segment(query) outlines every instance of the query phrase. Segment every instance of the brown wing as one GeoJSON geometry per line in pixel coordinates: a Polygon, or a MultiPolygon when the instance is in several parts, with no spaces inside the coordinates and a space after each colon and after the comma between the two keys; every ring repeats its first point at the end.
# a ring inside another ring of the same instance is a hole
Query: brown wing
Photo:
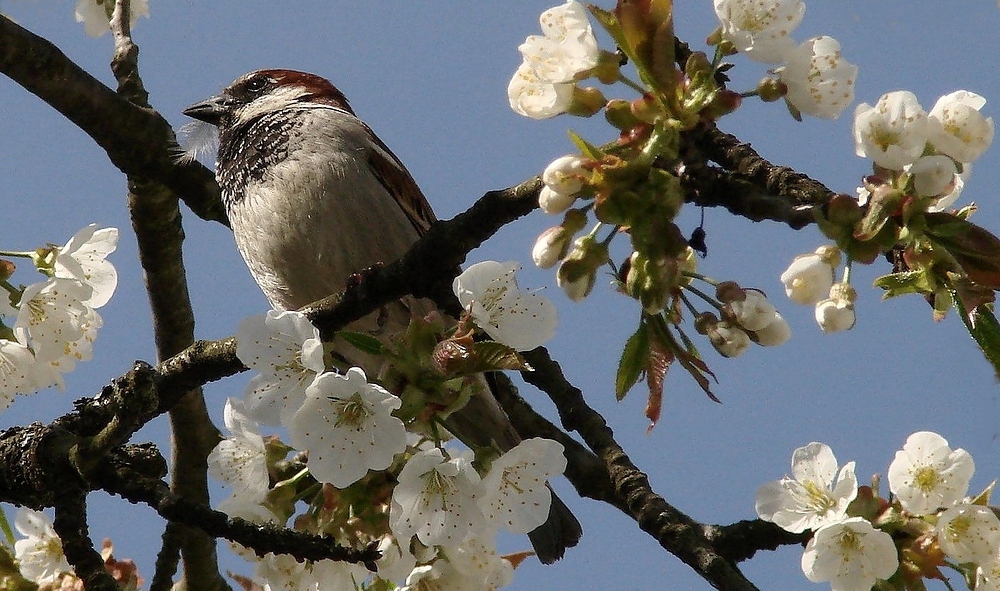
{"type": "Polygon", "coordinates": [[[377,178],[394,198],[400,207],[405,213],[419,234],[423,235],[430,227],[436,219],[431,207],[412,177],[396,156],[391,151],[366,125],[368,131],[376,145],[376,149],[371,152],[368,159],[368,163],[377,178]]]}

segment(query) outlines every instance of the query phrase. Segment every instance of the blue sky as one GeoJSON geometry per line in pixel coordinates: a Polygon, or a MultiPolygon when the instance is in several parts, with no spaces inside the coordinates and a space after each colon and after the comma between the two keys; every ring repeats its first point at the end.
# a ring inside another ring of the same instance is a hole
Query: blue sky
{"type": "MultiPolygon", "coordinates": [[[[620,441],[660,495],[698,520],[722,524],[752,517],[756,487],[786,473],[793,448],[815,440],[830,444],[841,462],[856,460],[859,480],[884,470],[909,433],[934,430],[974,456],[978,469],[972,487],[979,490],[1000,475],[997,381],[954,315],[937,324],[918,296],[883,302],[869,282],[889,270],[885,264],[855,268],[859,322],[851,332],[823,336],[812,320],[812,310],[785,300],[777,277],[796,253],[811,251],[823,241],[814,226],[797,233],[773,222],[754,223],[710,209],[705,214],[710,256],[701,262],[702,273],[766,290],[792,326],[793,340],[780,348],[753,349],[739,359],[725,360],[702,347],[720,383],[713,389],[723,404],[711,403],[683,371],[668,375],[662,421],[647,436],[643,392],[637,388],[621,404],[613,401],[613,376],[618,356],[638,317],[638,307],[600,282],[588,301],[572,305],[555,286],[554,273],[530,268],[530,249],[536,235],[557,220],[538,212],[505,229],[469,258],[525,262],[522,287],[544,288],[559,308],[560,324],[549,348],[592,404],[604,413],[620,441]]],[[[564,118],[539,123],[518,117],[508,109],[504,88],[520,60],[516,48],[526,35],[537,33],[537,16],[550,2],[390,2],[217,0],[200,3],[152,1],[151,16],[134,30],[143,76],[153,106],[177,127],[186,121],[179,111],[251,69],[286,66],[329,77],[408,167],[441,217],[452,217],[486,191],[518,183],[571,149],[565,131],[571,127],[597,143],[613,134],[602,122],[564,118]]],[[[53,418],[70,410],[72,399],[91,395],[135,360],[153,358],[148,309],[124,200],[125,180],[90,139],[40,101],[6,79],[0,79],[0,191],[6,224],[0,248],[32,248],[48,241],[60,243],[89,222],[118,226],[124,233],[113,259],[121,274],[118,294],[101,312],[105,320],[93,360],[68,376],[66,395],[50,390],[19,401],[0,417],[0,427],[53,418]]],[[[992,1],[946,0],[810,1],[797,40],[826,33],[840,40],[846,57],[860,66],[856,100],[872,103],[887,90],[910,89],[928,110],[939,96],[963,88],[987,97],[986,114],[1000,116],[1000,80],[994,73],[1000,12],[992,1]]],[[[528,562],[519,568],[511,589],[707,588],[706,584],[613,509],[574,497],[565,481],[555,485],[581,518],[586,532],[580,546],[552,568],[528,562]]],[[[767,159],[808,173],[836,191],[851,193],[870,165],[853,154],[850,109],[838,120],[792,121],[782,106],[751,101],[719,126],[749,142],[767,159]]],[[[229,230],[185,212],[187,266],[200,339],[227,337],[244,317],[268,308],[237,254],[229,230]]],[[[73,18],[73,1],[7,0],[0,9],[31,30],[53,41],[84,69],[111,86],[111,38],[89,39],[73,18]]],[[[91,531],[95,538],[112,537],[121,557],[133,557],[148,578],[163,523],[149,510],[95,494],[91,531]]],[[[993,188],[1000,186],[1000,150],[993,148],[977,164],[962,200],[982,206],[974,221],[1000,234],[1000,213],[993,188]]],[[[810,588],[799,569],[799,548],[789,548],[745,562],[743,569],[762,589],[810,588]]],[[[710,1],[677,3],[676,32],[696,49],[716,25],[710,1]]],[[[224,397],[241,394],[245,377],[208,387],[207,398],[220,425],[224,397]]],[[[748,89],[766,72],[763,66],[735,55],[734,90],[748,89]]],[[[163,420],[136,435],[169,448],[163,420]]],[[[555,416],[544,396],[526,387],[522,394],[547,416],[555,416]]],[[[523,538],[503,539],[506,551],[524,548],[523,538]]],[[[698,222],[694,209],[681,217],[687,231],[698,222]]],[[[247,573],[241,562],[228,558],[225,567],[247,573]]],[[[624,88],[606,94],[630,97],[624,88]]]]}

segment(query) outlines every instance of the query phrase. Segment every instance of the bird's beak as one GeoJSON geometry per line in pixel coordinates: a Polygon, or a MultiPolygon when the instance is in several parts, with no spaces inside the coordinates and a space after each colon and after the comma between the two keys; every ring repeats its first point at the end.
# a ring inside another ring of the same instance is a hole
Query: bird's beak
{"type": "Polygon", "coordinates": [[[183,114],[198,120],[217,126],[224,115],[229,111],[228,104],[229,101],[225,95],[220,94],[212,97],[188,107],[182,111],[183,114]]]}

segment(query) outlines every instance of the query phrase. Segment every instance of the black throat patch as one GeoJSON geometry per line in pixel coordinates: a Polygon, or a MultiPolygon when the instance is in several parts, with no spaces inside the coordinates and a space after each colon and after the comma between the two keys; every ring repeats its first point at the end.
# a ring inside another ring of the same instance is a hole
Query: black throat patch
{"type": "Polygon", "coordinates": [[[220,186],[224,203],[227,209],[244,200],[247,185],[252,181],[260,181],[271,167],[288,156],[288,143],[294,129],[300,125],[302,118],[291,116],[286,110],[264,114],[244,124],[221,129],[217,168],[217,180],[220,186]]]}

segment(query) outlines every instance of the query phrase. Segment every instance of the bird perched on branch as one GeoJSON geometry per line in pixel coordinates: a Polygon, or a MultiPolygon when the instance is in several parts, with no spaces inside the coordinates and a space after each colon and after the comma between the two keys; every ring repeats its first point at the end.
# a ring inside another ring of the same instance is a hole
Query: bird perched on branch
{"type": "MultiPolygon", "coordinates": [[[[258,285],[276,310],[294,310],[344,289],[350,275],[380,263],[392,262],[404,254],[435,220],[434,213],[408,171],[383,142],[353,112],[344,95],[325,78],[297,71],[273,69],[251,72],[235,80],[223,92],[184,110],[186,115],[218,127],[219,144],[216,174],[238,247],[258,285]]],[[[485,390],[448,419],[447,427],[470,447],[498,446],[505,452],[521,440],[494,398],[485,390]]],[[[550,563],[561,557],[565,549],[576,544],[582,532],[579,523],[561,500],[553,494],[548,520],[528,535],[541,562],[550,563]]],[[[430,311],[429,304],[409,297],[349,328],[393,333],[404,329],[412,316],[430,311]]],[[[374,375],[379,371],[357,351],[342,347],[337,353],[374,375]]]]}

